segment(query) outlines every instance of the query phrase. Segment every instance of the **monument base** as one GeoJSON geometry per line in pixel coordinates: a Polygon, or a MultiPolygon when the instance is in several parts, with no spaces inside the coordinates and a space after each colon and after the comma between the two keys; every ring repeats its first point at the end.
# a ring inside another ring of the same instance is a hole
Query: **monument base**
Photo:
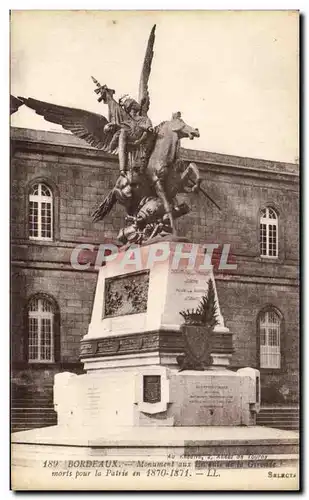
{"type": "Polygon", "coordinates": [[[54,402],[58,417],[58,423],[74,429],[78,436],[81,429],[102,428],[112,429],[127,426],[133,428],[137,426],[145,427],[154,426],[180,427],[199,426],[229,426],[254,425],[260,404],[259,385],[259,371],[251,368],[244,368],[234,372],[221,367],[215,367],[201,371],[189,370],[179,371],[158,365],[95,370],[82,375],[63,373],[55,375],[54,402]]]}
{"type": "Polygon", "coordinates": [[[78,434],[67,426],[57,426],[15,433],[12,436],[12,458],[13,472],[12,479],[13,489],[19,490],[36,489],[92,489],[105,490],[130,489],[134,490],[143,489],[159,490],[176,489],[218,490],[231,488],[231,479],[238,488],[249,489],[278,489],[278,482],[271,479],[278,474],[284,474],[290,478],[284,482],[285,489],[297,489],[298,473],[298,433],[256,426],[252,427],[234,427],[230,426],[214,427],[156,427],[151,429],[144,427],[124,427],[104,434],[98,429],[88,429],[78,434]]]}
{"type": "Polygon", "coordinates": [[[227,369],[233,351],[232,338],[221,313],[213,274],[198,246],[189,244],[185,250],[200,266],[189,266],[183,248],[176,243],[143,246],[132,259],[122,254],[101,269],[98,279],[91,322],[87,334],[82,340],[81,355],[86,374],[60,373],[55,376],[54,403],[58,418],[57,426],[12,434],[13,488],[47,490],[124,489],[174,490],[238,488],[247,489],[274,489],[279,483],[270,479],[279,469],[289,475],[292,490],[297,488],[298,433],[255,426],[256,415],[260,407],[260,373],[255,368],[242,368],[235,372],[227,369]],[[212,328],[208,309],[209,303],[216,312],[217,324],[212,328]],[[136,259],[140,259],[139,269],[131,271],[136,259]],[[253,481],[252,470],[256,473],[253,481]]]}

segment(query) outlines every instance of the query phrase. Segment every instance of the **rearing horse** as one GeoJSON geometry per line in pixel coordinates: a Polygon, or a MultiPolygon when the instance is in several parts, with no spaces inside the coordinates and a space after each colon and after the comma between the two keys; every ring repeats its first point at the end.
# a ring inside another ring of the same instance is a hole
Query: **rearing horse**
{"type": "Polygon", "coordinates": [[[145,172],[146,176],[150,179],[154,186],[157,196],[162,200],[165,210],[168,215],[173,233],[175,234],[175,227],[172,212],[172,206],[170,196],[167,188],[169,175],[178,158],[180,139],[187,137],[192,140],[195,137],[199,137],[199,132],[197,128],[193,128],[185,123],[181,117],[181,113],[177,112],[172,115],[172,120],[163,122],[154,129],[156,136],[153,147],[145,172]]]}
{"type": "MultiPolygon", "coordinates": [[[[178,192],[187,192],[191,182],[191,188],[189,192],[195,192],[199,189],[200,179],[198,169],[194,163],[190,163],[188,167],[182,172],[178,172],[181,161],[178,157],[180,140],[184,137],[194,138],[199,136],[199,130],[187,125],[181,118],[180,113],[175,113],[170,121],[163,122],[155,128],[152,147],[145,171],[129,171],[119,177],[114,188],[106,197],[92,215],[94,221],[102,220],[110,211],[116,202],[125,206],[128,215],[136,217],[137,224],[143,227],[152,219],[159,218],[166,214],[170,223],[171,229],[175,235],[174,219],[175,215],[175,198],[178,192]],[[194,180],[189,176],[193,172],[194,180]]],[[[178,217],[181,213],[176,211],[178,217]]]]}

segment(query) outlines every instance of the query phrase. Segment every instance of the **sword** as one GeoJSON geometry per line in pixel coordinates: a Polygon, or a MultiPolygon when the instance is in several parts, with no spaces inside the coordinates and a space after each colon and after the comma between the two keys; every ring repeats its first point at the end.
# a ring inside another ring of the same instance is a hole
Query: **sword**
{"type": "MultiPolygon", "coordinates": [[[[120,107],[122,112],[132,121],[137,121],[137,119],[133,117],[125,110],[123,106],[112,97],[115,93],[115,89],[110,89],[105,85],[101,85],[99,81],[97,80],[92,76],[91,77],[92,81],[93,81],[97,88],[93,91],[98,95],[100,95],[97,101],[100,102],[105,99],[104,94],[104,92],[108,90],[112,93],[111,100],[115,105],[120,107]]],[[[107,105],[108,103],[104,101],[107,105]]]]}
{"type": "MultiPolygon", "coordinates": [[[[199,187],[199,191],[207,198],[221,211],[222,211],[220,207],[206,192],[200,185],[199,187]]],[[[188,180],[192,183],[191,186],[195,185],[196,184],[194,180],[190,177],[188,177],[188,180]]]]}

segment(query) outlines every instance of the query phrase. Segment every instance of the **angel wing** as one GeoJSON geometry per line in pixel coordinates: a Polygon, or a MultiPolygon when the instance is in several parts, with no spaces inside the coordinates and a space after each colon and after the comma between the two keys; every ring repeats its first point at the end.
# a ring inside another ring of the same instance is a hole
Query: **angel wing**
{"type": "Polygon", "coordinates": [[[30,98],[18,97],[19,100],[27,106],[35,111],[38,115],[43,116],[45,120],[60,125],[66,130],[68,130],[78,137],[84,140],[92,146],[110,153],[116,154],[118,149],[117,141],[112,141],[115,131],[114,129],[107,131],[103,129],[109,121],[102,115],[76,108],[72,108],[58,105],[30,98]]]}
{"type": "Polygon", "coordinates": [[[23,102],[14,96],[12,95],[10,95],[10,114],[12,114],[16,112],[19,108],[19,107],[23,105],[23,102]]]}
{"type": "Polygon", "coordinates": [[[146,116],[149,109],[150,103],[150,99],[148,89],[148,82],[151,70],[151,66],[154,53],[153,48],[154,46],[156,25],[154,25],[150,33],[143,64],[141,76],[139,86],[139,102],[141,106],[141,113],[146,116]]]}
{"type": "Polygon", "coordinates": [[[96,222],[102,220],[111,211],[117,200],[114,189],[112,189],[108,194],[103,201],[99,206],[92,214],[92,218],[93,222],[96,222]]]}

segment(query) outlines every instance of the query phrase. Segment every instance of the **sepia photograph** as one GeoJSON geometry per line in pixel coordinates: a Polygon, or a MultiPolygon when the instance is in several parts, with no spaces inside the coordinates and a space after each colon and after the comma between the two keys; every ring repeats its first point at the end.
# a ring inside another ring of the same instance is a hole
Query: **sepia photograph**
{"type": "Polygon", "coordinates": [[[16,491],[294,491],[300,490],[299,444],[300,371],[299,366],[299,233],[300,189],[299,115],[300,15],[298,10],[104,10],[11,10],[10,15],[10,350],[11,490],[16,491]]]}

